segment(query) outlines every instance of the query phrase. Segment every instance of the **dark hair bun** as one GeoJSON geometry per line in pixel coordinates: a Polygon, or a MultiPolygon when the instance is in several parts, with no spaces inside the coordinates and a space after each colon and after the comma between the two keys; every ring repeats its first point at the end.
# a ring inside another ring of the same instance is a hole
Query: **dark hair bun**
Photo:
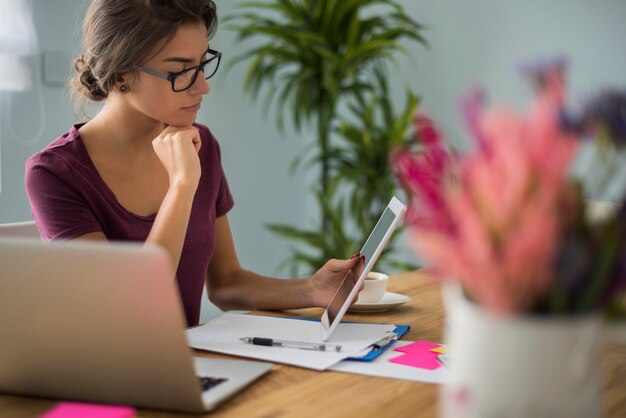
{"type": "Polygon", "coordinates": [[[91,68],[87,63],[84,55],[82,55],[74,61],[74,66],[77,72],[72,82],[74,89],[81,94],[93,101],[101,101],[107,98],[108,94],[103,90],[99,82],[93,73],[91,68]]]}

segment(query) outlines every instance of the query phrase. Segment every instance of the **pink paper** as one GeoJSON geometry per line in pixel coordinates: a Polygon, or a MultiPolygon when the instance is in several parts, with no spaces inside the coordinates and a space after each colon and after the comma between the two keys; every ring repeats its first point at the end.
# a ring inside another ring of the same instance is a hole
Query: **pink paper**
{"type": "Polygon", "coordinates": [[[52,409],[39,417],[42,418],[121,418],[130,418],[135,416],[136,412],[134,408],[125,406],[101,405],[97,404],[77,403],[61,402],[52,409]]]}
{"type": "Polygon", "coordinates": [[[416,351],[421,352],[425,350],[428,351],[441,346],[441,344],[435,343],[425,340],[418,340],[418,341],[405,345],[401,347],[394,348],[393,350],[407,353],[416,351]]]}
{"type": "Polygon", "coordinates": [[[432,349],[440,346],[441,345],[424,340],[420,340],[410,344],[396,348],[394,348],[395,351],[404,352],[405,354],[389,359],[388,361],[393,363],[400,364],[423,369],[432,370],[438,369],[441,365],[437,360],[438,353],[430,351],[432,349]]]}

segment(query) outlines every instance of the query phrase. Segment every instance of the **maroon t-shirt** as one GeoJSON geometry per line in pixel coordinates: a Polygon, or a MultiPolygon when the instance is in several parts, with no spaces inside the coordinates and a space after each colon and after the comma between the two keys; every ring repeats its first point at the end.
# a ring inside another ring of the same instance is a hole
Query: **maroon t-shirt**
{"type": "MultiPolygon", "coordinates": [[[[28,159],[26,163],[26,188],[33,215],[43,240],[68,240],[91,232],[102,231],[109,240],[136,241],[142,242],[146,240],[152,227],[156,214],[149,216],[139,216],[123,208],[101,177],[92,162],[77,130],[83,125],[74,125],[69,132],[59,137],[44,149],[28,159]]],[[[215,248],[215,219],[226,214],[234,204],[221,163],[219,145],[207,126],[195,124],[200,133],[202,144],[199,154],[202,172],[197,191],[194,198],[190,219],[177,272],[178,287],[189,326],[198,325],[202,294],[208,267],[215,248]]]]}

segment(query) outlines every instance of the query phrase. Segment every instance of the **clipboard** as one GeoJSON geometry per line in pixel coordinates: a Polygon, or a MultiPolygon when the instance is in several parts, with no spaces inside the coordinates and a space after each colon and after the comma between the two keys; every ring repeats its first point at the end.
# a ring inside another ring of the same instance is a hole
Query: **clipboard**
{"type": "MultiPolygon", "coordinates": [[[[394,344],[396,340],[393,340],[385,345],[379,348],[372,348],[365,356],[359,357],[350,357],[345,360],[354,361],[369,362],[375,359],[389,348],[394,344]]],[[[393,332],[397,335],[398,339],[403,335],[407,333],[410,329],[410,325],[397,325],[393,332]]]]}
{"type": "MultiPolygon", "coordinates": [[[[369,362],[375,359],[384,352],[396,342],[395,338],[385,345],[379,348],[373,348],[365,355],[361,357],[349,357],[344,360],[352,361],[369,362]]],[[[397,335],[398,339],[405,334],[410,330],[410,325],[395,325],[393,332],[397,335]]],[[[288,318],[290,319],[299,320],[303,320],[316,322],[320,322],[320,319],[308,318],[288,318]]]]}

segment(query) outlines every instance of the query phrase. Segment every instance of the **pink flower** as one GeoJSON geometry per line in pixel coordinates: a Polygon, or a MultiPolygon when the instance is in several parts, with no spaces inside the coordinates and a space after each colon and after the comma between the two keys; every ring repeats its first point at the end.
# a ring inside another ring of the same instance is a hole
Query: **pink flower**
{"type": "Polygon", "coordinates": [[[425,227],[452,232],[453,224],[448,214],[442,185],[448,181],[449,174],[447,170],[451,157],[441,144],[441,136],[436,129],[431,120],[423,116],[418,115],[414,120],[416,140],[424,143],[424,149],[416,154],[409,149],[401,149],[392,154],[391,163],[394,171],[407,191],[414,201],[410,206],[406,217],[408,224],[419,224],[425,227]]]}
{"type": "Polygon", "coordinates": [[[567,176],[578,142],[560,131],[557,117],[564,95],[562,74],[557,70],[548,74],[528,114],[518,115],[505,108],[483,110],[484,94],[475,88],[463,103],[463,111],[477,147],[461,159],[452,159],[441,144],[441,138],[428,118],[416,117],[416,126],[424,146],[423,151],[416,154],[408,150],[398,151],[394,157],[394,169],[412,197],[407,221],[414,227],[414,249],[425,257],[433,273],[443,278],[458,280],[471,297],[490,310],[505,313],[517,312],[527,308],[550,288],[554,280],[553,265],[559,248],[560,238],[567,225],[568,217],[561,216],[563,212],[573,212],[570,186],[567,176]],[[457,181],[450,181],[451,173],[456,173],[457,181]]]}

